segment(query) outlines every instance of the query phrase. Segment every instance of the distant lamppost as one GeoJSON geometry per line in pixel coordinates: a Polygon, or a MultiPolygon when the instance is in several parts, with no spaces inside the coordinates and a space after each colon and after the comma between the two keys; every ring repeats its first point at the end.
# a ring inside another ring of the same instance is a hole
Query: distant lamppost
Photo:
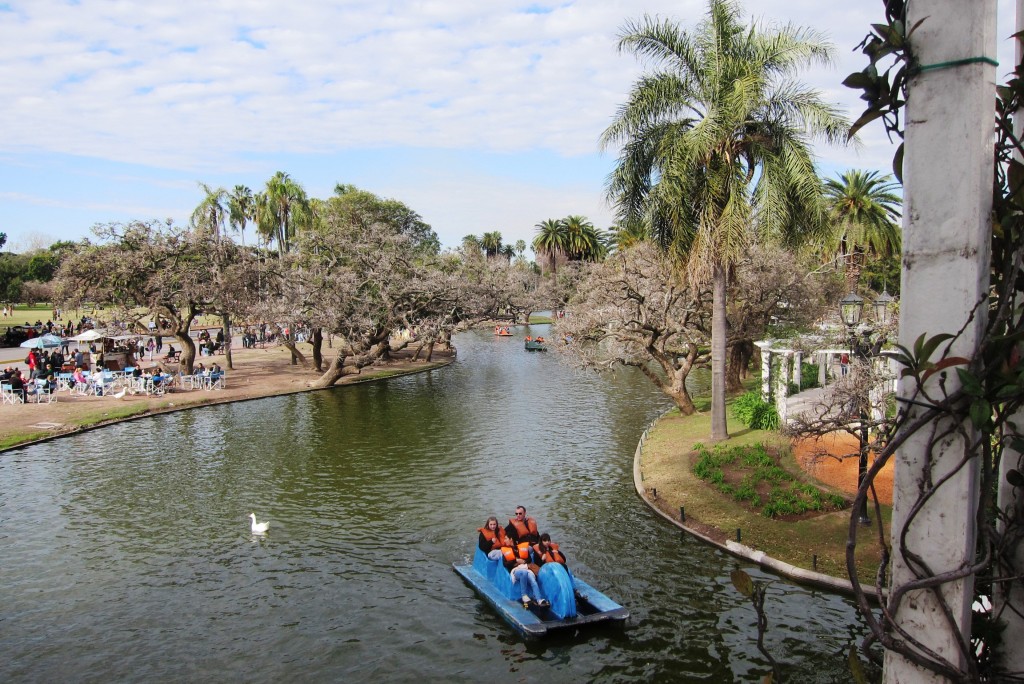
{"type": "MultiPolygon", "coordinates": [[[[874,349],[870,342],[870,331],[865,332],[863,341],[858,340],[855,329],[860,322],[864,306],[864,299],[852,292],[840,301],[840,315],[848,330],[851,358],[858,358],[868,362],[877,352],[882,342],[877,342],[874,349]]],[[[867,468],[868,414],[863,404],[858,407],[859,428],[858,433],[859,443],[858,488],[862,487],[866,478],[867,468]]],[[[883,289],[883,293],[877,297],[872,305],[874,322],[882,326],[889,324],[894,298],[883,289]]],[[[865,496],[861,503],[859,522],[865,525],[872,524],[868,512],[867,497],[865,496]]]]}
{"type": "MultiPolygon", "coordinates": [[[[848,330],[851,360],[864,355],[864,350],[858,342],[855,329],[860,321],[864,305],[864,299],[852,292],[840,301],[840,315],[848,330]]],[[[859,450],[858,473],[858,489],[862,486],[866,478],[867,468],[867,454],[866,450],[867,438],[867,415],[862,406],[858,406],[859,426],[858,434],[859,450]]],[[[862,501],[859,517],[859,522],[864,525],[870,525],[871,521],[868,512],[866,495],[862,501]]]]}

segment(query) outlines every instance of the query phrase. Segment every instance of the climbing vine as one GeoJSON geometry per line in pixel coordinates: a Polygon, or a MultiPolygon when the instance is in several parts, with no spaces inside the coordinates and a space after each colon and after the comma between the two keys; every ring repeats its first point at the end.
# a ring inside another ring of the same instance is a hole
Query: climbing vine
{"type": "MultiPolygon", "coordinates": [[[[854,499],[849,530],[848,568],[859,608],[871,632],[861,645],[861,653],[878,662],[882,658],[876,644],[953,681],[987,681],[1006,677],[999,659],[999,621],[1023,605],[1024,581],[1018,561],[1024,536],[1024,461],[1024,365],[1021,361],[1024,344],[1024,169],[1024,149],[1013,128],[1024,101],[1024,71],[1019,63],[1006,83],[997,89],[995,132],[990,287],[987,297],[978,303],[970,318],[983,317],[987,323],[976,354],[970,359],[952,355],[950,350],[970,321],[956,334],[922,335],[911,347],[896,347],[905,390],[894,416],[876,415],[870,419],[871,437],[864,447],[877,455],[854,499]],[[977,548],[973,560],[950,572],[936,572],[908,545],[906,531],[921,523],[918,516],[945,489],[964,481],[956,476],[969,468],[978,470],[977,548]],[[959,454],[945,454],[955,462],[950,471],[924,479],[916,501],[903,501],[904,533],[890,543],[884,534],[874,489],[875,478],[910,436],[927,435],[929,453],[938,454],[942,445],[960,444],[959,454]],[[944,600],[943,588],[966,578],[973,578],[979,600],[1002,595],[994,610],[976,610],[973,624],[963,626],[959,639],[960,657],[942,657],[901,627],[895,618],[908,592],[929,592],[952,626],[956,610],[944,600]],[[876,499],[872,539],[879,545],[881,559],[872,588],[863,586],[852,562],[858,538],[857,513],[864,498],[876,499]],[[914,577],[898,586],[891,585],[891,560],[898,555],[914,577]]],[[[906,21],[907,0],[884,0],[886,22],[875,25],[859,47],[868,59],[868,67],[847,77],[843,84],[861,91],[866,107],[850,134],[879,119],[890,137],[901,142],[892,162],[895,174],[902,179],[904,125],[902,116],[910,80],[924,69],[914,58],[909,40],[921,22],[908,29],[906,21]]],[[[830,427],[820,419],[816,428],[806,423],[802,428],[810,432],[830,427]]],[[[992,60],[981,57],[962,62],[992,60]]]]}

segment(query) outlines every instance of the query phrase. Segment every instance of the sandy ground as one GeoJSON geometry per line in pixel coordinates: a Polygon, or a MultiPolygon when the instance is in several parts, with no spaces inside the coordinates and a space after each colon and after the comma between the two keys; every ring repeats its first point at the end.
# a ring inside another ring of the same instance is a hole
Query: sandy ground
{"type": "MultiPolygon", "coordinates": [[[[214,360],[227,370],[227,386],[217,390],[185,390],[176,388],[160,397],[126,395],[120,399],[109,396],[73,396],[67,391],[57,392],[54,403],[0,404],[0,440],[21,434],[33,434],[38,438],[77,431],[82,423],[103,423],[123,418],[127,408],[137,408],[140,413],[152,414],[196,406],[306,391],[320,375],[312,367],[292,366],[287,348],[277,347],[233,350],[233,371],[227,369],[224,355],[200,358],[207,366],[214,360]]],[[[369,380],[378,375],[416,371],[447,364],[454,358],[453,353],[434,349],[431,363],[409,360],[413,352],[401,351],[388,363],[364,368],[359,375],[346,376],[337,384],[342,385],[369,380]]],[[[1,349],[0,359],[10,359],[19,354],[17,350],[1,349]]],[[[334,350],[324,348],[325,366],[333,360],[334,350]]],[[[298,347],[309,361],[310,345],[303,344],[298,347]]],[[[169,371],[177,371],[176,364],[161,364],[169,371]]],[[[1,366],[24,364],[10,364],[0,361],[1,366]]]]}
{"type": "MultiPolygon", "coordinates": [[[[818,440],[808,440],[796,441],[793,446],[794,456],[803,469],[815,478],[848,494],[854,494],[857,488],[858,454],[858,442],[855,437],[846,433],[833,433],[818,440]]],[[[894,459],[890,459],[876,477],[874,482],[876,492],[881,503],[892,504],[893,466],[894,459]]]]}

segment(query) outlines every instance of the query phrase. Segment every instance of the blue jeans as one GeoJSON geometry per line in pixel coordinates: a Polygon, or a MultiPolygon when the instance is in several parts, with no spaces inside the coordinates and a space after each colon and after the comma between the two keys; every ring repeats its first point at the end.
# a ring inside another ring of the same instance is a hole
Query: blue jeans
{"type": "Polygon", "coordinates": [[[527,566],[518,566],[512,569],[511,574],[514,585],[518,586],[522,595],[527,596],[535,600],[540,599],[539,588],[536,579],[532,571],[527,566]]]}

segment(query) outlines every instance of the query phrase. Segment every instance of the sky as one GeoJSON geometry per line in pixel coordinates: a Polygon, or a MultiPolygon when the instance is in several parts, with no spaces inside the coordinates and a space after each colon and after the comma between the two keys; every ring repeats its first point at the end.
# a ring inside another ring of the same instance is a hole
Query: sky
{"type": "MultiPolygon", "coordinates": [[[[89,236],[96,223],[171,219],[183,226],[203,196],[199,183],[230,189],[239,183],[258,191],[277,170],[289,173],[312,197],[327,197],[340,182],[406,203],[434,228],[444,246],[456,247],[465,235],[499,230],[505,243],[531,242],[538,222],[580,213],[604,229],[615,220],[605,196],[605,182],[616,162],[617,150],[601,151],[598,141],[645,65],[616,47],[625,22],[649,15],[670,18],[684,27],[695,27],[706,11],[706,0],[305,0],[289,3],[260,0],[177,0],[167,3],[133,0],[0,0],[0,231],[8,234],[7,250],[19,251],[89,236]]],[[[856,93],[840,85],[844,77],[867,66],[856,46],[882,14],[882,0],[745,0],[745,17],[764,26],[791,24],[816,30],[835,46],[835,64],[805,69],[800,78],[855,119],[863,109],[856,93]]],[[[814,148],[823,176],[853,168],[890,170],[893,149],[880,125],[872,125],[851,146],[814,148]]],[[[999,0],[999,77],[1012,69],[1012,0],[999,0]]]]}

